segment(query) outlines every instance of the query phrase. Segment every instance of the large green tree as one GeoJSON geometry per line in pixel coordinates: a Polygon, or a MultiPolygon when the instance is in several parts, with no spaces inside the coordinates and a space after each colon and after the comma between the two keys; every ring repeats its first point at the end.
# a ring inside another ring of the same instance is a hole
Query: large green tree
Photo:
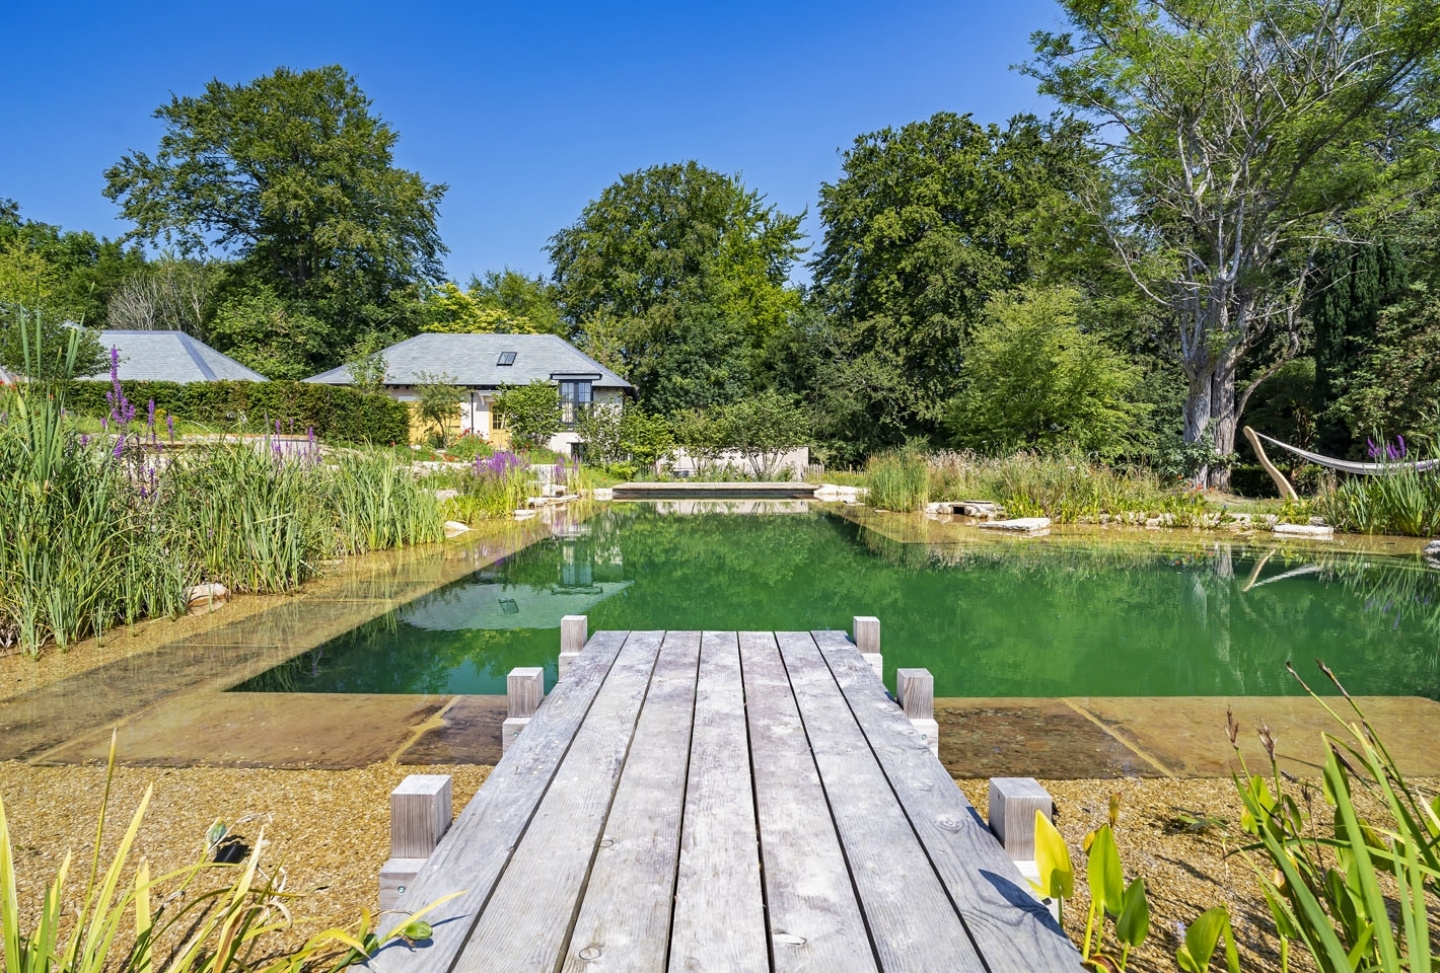
{"type": "Polygon", "coordinates": [[[82,322],[93,327],[104,326],[107,300],[132,276],[145,270],[145,259],[140,249],[96,236],[88,231],[67,231],[57,226],[23,218],[18,203],[0,198],[0,305],[18,305],[42,312],[45,318],[82,322]]]}
{"type": "Polygon", "coordinates": [[[1017,116],[1006,126],[981,126],[968,117],[943,111],[926,120],[860,136],[844,155],[842,179],[822,187],[819,213],[825,238],[815,262],[816,298],[833,325],[820,331],[803,321],[799,357],[818,340],[830,365],[817,381],[831,438],[854,442],[864,450],[940,433],[945,406],[957,391],[968,331],[991,296],[1030,281],[1092,277],[1081,268],[1105,264],[1097,245],[1099,228],[1075,201],[1076,191],[1093,180],[1095,154],[1084,142],[1085,127],[1072,121],[1017,116]]]}
{"type": "Polygon", "coordinates": [[[1374,245],[1350,244],[1337,246],[1320,254],[1311,281],[1306,310],[1314,331],[1314,381],[1311,408],[1317,425],[1316,436],[1320,451],[1343,457],[1351,453],[1356,439],[1334,408],[1375,342],[1380,313],[1404,295],[1408,276],[1405,260],[1393,240],[1374,245]]]}
{"type": "Polygon", "coordinates": [[[1069,288],[1026,287],[992,298],[972,333],[963,367],[961,391],[948,408],[947,423],[959,446],[1000,454],[1018,449],[1065,450],[1073,449],[1111,459],[1141,445],[1144,409],[1135,399],[1142,372],[1093,333],[1082,330],[1080,321],[1083,304],[1079,291],[1069,288]]]}
{"type": "Polygon", "coordinates": [[[628,377],[650,408],[666,415],[685,408],[723,404],[745,393],[771,345],[800,305],[799,292],[788,285],[789,270],[802,252],[799,216],[786,215],[736,179],[690,162],[654,167],[627,174],[587,205],[577,221],[551,238],[549,250],[562,311],[581,342],[595,357],[628,377]]]}
{"type": "MultiPolygon", "coordinates": [[[[1118,174],[1114,205],[1096,205],[1136,281],[1174,323],[1187,386],[1184,437],[1225,457],[1233,453],[1237,422],[1254,388],[1299,347],[1300,312],[1316,247],[1341,226],[1345,214],[1431,165],[1417,146],[1430,143],[1437,110],[1437,54],[1440,50],[1440,9],[1430,0],[1061,0],[1070,29],[1034,35],[1037,59],[1026,67],[1047,94],[1097,120],[1095,142],[1118,174]],[[1242,389],[1236,386],[1243,361],[1259,353],[1271,356],[1242,389]]],[[[1202,467],[1198,479],[1214,487],[1229,483],[1224,462],[1202,467]]]]}
{"type": "MultiPolygon", "coordinates": [[[[135,225],[132,238],[174,246],[186,256],[217,254],[238,259],[218,302],[254,307],[276,299],[288,305],[287,313],[320,321],[326,332],[301,350],[302,370],[334,366],[363,330],[393,325],[415,303],[418,283],[440,281],[443,248],[436,225],[439,202],[446,188],[394,165],[395,130],[371,110],[371,103],[351,75],[335,65],[301,72],[283,68],[249,83],[233,85],[213,79],[199,96],[176,96],[155,112],[166,128],[155,155],[132,151],[106,172],[106,193],[135,225]]],[[[258,349],[241,343],[234,347],[256,364],[295,357],[285,348],[258,349]]],[[[251,322],[259,319],[242,307],[235,314],[251,322]]],[[[275,342],[289,342],[288,335],[276,334],[275,342]]]]}

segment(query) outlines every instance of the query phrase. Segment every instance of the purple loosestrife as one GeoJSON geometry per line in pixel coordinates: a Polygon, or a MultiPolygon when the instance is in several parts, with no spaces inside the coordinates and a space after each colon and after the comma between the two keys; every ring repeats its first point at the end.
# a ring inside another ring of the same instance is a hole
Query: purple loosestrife
{"type": "Polygon", "coordinates": [[[175,428],[173,416],[167,414],[166,419],[167,427],[170,441],[173,443],[175,440],[175,428]]]}

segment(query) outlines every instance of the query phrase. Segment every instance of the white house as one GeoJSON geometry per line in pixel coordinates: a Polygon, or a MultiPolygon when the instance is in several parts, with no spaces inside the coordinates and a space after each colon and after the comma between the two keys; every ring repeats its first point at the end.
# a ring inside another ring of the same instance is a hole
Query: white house
{"type": "MultiPolygon", "coordinates": [[[[495,427],[491,409],[493,398],[502,385],[523,385],[539,379],[559,386],[563,427],[547,444],[556,452],[569,453],[579,437],[574,428],[577,407],[599,404],[621,405],[625,395],[635,392],[629,383],[558,336],[547,334],[457,334],[423,333],[380,351],[386,363],[385,391],[398,401],[418,402],[417,384],[423,381],[422,376],[444,374],[467,393],[460,406],[460,430],[490,440],[495,427]]],[[[339,385],[354,384],[348,365],[308,378],[306,382],[339,385]]]]}

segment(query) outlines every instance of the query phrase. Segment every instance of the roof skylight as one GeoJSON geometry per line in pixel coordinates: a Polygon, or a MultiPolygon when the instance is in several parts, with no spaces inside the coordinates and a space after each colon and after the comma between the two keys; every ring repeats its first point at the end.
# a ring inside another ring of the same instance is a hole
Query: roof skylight
{"type": "Polygon", "coordinates": [[[512,366],[516,359],[517,353],[513,351],[505,351],[500,353],[497,362],[497,366],[512,366]]]}

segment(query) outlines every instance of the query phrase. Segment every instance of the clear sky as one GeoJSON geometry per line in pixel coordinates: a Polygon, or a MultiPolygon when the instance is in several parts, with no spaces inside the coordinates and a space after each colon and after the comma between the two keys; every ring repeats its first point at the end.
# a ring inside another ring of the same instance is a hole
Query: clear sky
{"type": "Polygon", "coordinates": [[[1060,26],[1054,0],[733,3],[406,3],[255,0],[240,4],[163,0],[96,3],[67,0],[0,1],[0,36],[6,49],[0,79],[0,197],[15,198],[27,217],[114,236],[128,229],[102,194],[103,170],[130,149],[154,152],[162,129],[151,113],[172,94],[198,94],[211,77],[239,84],[284,65],[298,69],[338,62],[355,75],[381,115],[400,132],[397,163],[450,186],[441,208],[448,271],[462,282],[475,272],[509,266],[530,273],[547,271],[544,242],[618,175],[645,166],[688,159],[741,177],[788,213],[808,209],[811,234],[819,185],[840,175],[840,153],[858,134],[952,110],[997,123],[1020,111],[1049,112],[1030,80],[1008,69],[1028,56],[1030,31],[1060,26]]]}

